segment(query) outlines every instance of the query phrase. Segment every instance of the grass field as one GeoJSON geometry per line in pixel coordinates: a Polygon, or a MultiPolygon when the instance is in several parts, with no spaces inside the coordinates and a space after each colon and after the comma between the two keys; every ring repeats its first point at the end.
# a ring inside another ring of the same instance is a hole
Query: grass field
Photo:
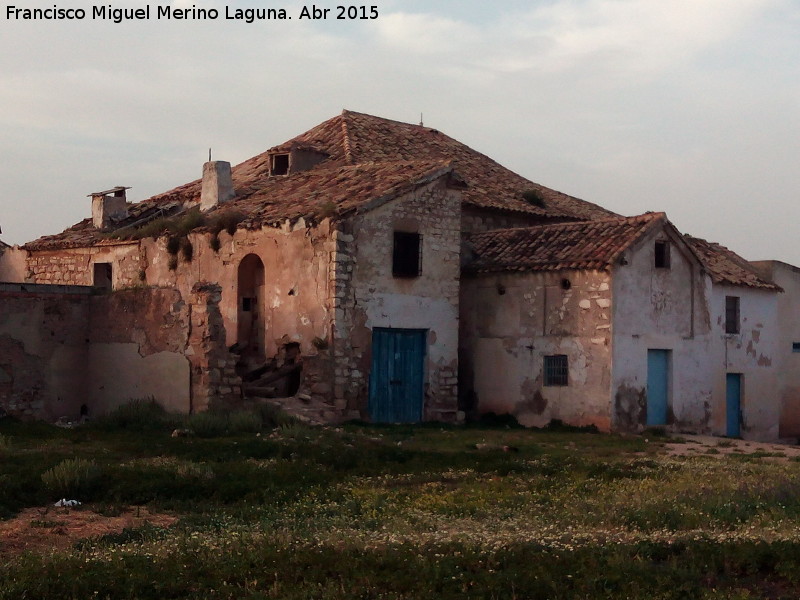
{"type": "Polygon", "coordinates": [[[72,430],[0,419],[0,516],[9,523],[35,506],[40,515],[23,523],[32,536],[56,536],[71,514],[91,515],[97,524],[136,506],[156,515],[173,515],[168,524],[146,523],[48,549],[20,552],[0,545],[0,599],[103,598],[457,599],[600,598],[668,599],[699,598],[800,598],[800,463],[764,453],[721,455],[713,451],[693,456],[669,456],[665,449],[683,442],[655,435],[622,437],[554,428],[536,431],[504,426],[463,428],[430,426],[311,428],[268,414],[211,415],[189,423],[197,435],[172,438],[177,419],[144,402],[105,420],[72,430]],[[43,509],[65,495],[83,501],[80,509],[43,509]]]}

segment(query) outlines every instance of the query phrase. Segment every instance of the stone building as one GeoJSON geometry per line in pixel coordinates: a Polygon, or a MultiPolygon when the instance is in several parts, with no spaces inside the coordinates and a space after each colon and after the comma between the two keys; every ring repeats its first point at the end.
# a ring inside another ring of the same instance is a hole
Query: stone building
{"type": "MultiPolygon", "coordinates": [[[[754,280],[714,277],[733,256],[710,244],[708,252],[680,234],[660,212],[626,219],[598,206],[531,182],[435,129],[347,111],[235,167],[221,161],[206,163],[202,178],[133,204],[124,185],[91,194],[91,217],[59,234],[41,238],[0,256],[0,280],[60,286],[91,286],[95,294],[89,302],[89,328],[86,375],[79,384],[97,413],[136,393],[168,397],[172,408],[190,412],[250,394],[298,396],[328,419],[362,418],[374,421],[461,420],[465,413],[509,412],[531,426],[556,418],[573,424],[593,424],[604,430],[636,430],[653,423],[698,431],[719,431],[725,418],[719,407],[719,381],[727,382],[721,359],[747,379],[740,387],[768,380],[775,372],[771,337],[777,313],[778,286],[753,271],[754,280]],[[742,289],[742,316],[757,299],[752,318],[761,323],[736,360],[737,342],[725,337],[728,350],[717,339],[718,299],[734,295],[725,286],[742,289]],[[168,385],[140,382],[144,372],[171,378],[168,385]],[[127,329],[112,324],[126,310],[138,325],[127,329]]],[[[0,313],[0,342],[49,363],[48,344],[23,344],[20,323],[0,313]]],[[[741,401],[745,435],[777,435],[777,412],[741,401]]],[[[46,379],[37,384],[43,413],[58,413],[56,386],[46,379]]],[[[7,405],[19,386],[7,382],[0,401],[7,405]]],[[[0,368],[15,382],[13,361],[0,358],[0,368]]]]}

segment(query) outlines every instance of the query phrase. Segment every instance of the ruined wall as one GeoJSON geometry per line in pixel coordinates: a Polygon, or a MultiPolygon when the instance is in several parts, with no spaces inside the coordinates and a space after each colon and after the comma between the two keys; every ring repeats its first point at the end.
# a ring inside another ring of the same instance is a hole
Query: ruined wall
{"type": "Polygon", "coordinates": [[[674,429],[710,433],[713,391],[710,375],[710,322],[709,305],[710,283],[681,239],[674,236],[670,230],[659,229],[644,237],[625,253],[621,264],[615,268],[613,279],[613,363],[612,396],[614,429],[626,431],[639,431],[646,425],[647,387],[648,377],[647,362],[649,349],[671,351],[668,411],[668,425],[674,429]],[[670,244],[670,268],[655,268],[655,239],[668,240],[670,244]]]}
{"type": "Polygon", "coordinates": [[[368,418],[368,390],[372,356],[372,330],[377,327],[428,330],[427,371],[425,375],[424,420],[457,420],[457,364],[460,257],[460,193],[448,188],[444,178],[350,220],[345,231],[336,233],[334,263],[336,269],[334,351],[335,363],[334,393],[337,409],[368,418]],[[421,234],[422,273],[416,278],[395,278],[392,274],[393,234],[395,230],[415,231],[421,234]]]}
{"type": "Polygon", "coordinates": [[[234,401],[240,397],[240,379],[235,375],[224,341],[222,321],[218,308],[219,288],[212,284],[198,285],[185,303],[177,289],[139,288],[92,296],[90,288],[74,286],[44,286],[32,284],[0,286],[0,406],[12,413],[51,419],[63,416],[78,419],[81,406],[86,405],[91,416],[102,414],[132,399],[152,396],[170,410],[181,412],[204,410],[210,403],[234,401]]]}
{"type": "Polygon", "coordinates": [[[800,268],[778,261],[760,261],[753,264],[762,271],[764,277],[782,287],[784,292],[777,295],[777,336],[774,356],[775,360],[777,386],[781,405],[779,432],[781,438],[800,438],[800,345],[800,291],[800,268]]]}
{"type": "Polygon", "coordinates": [[[27,271],[26,266],[27,252],[19,247],[15,246],[6,248],[0,247],[0,282],[21,282],[25,281],[27,271]]]}
{"type": "Polygon", "coordinates": [[[120,289],[143,284],[143,270],[146,265],[146,258],[142,255],[139,243],[135,242],[122,242],[88,248],[78,248],[30,252],[26,260],[25,281],[34,283],[93,286],[94,263],[110,263],[112,267],[112,289],[120,289]]]}
{"type": "Polygon", "coordinates": [[[779,438],[780,406],[780,396],[778,380],[778,349],[779,329],[777,307],[778,293],[739,286],[733,286],[714,284],[711,297],[712,331],[712,364],[711,379],[713,386],[712,421],[712,432],[724,436],[726,429],[726,373],[742,373],[741,424],[741,434],[744,439],[773,440],[779,438]],[[725,334],[725,296],[736,296],[740,298],[740,334],[725,334]]]}
{"type": "Polygon", "coordinates": [[[609,430],[611,425],[609,395],[610,389],[611,291],[609,274],[601,271],[547,272],[486,274],[466,278],[462,281],[461,300],[461,398],[465,409],[479,413],[512,414],[525,426],[544,426],[554,418],[576,426],[594,425],[603,430],[609,430]],[[566,355],[568,363],[568,386],[544,386],[544,356],[566,355]]]}
{"type": "Polygon", "coordinates": [[[194,284],[199,281],[218,282],[221,296],[219,306],[224,325],[226,344],[236,344],[240,301],[238,294],[238,269],[243,259],[250,254],[257,255],[263,264],[264,282],[259,309],[264,319],[263,347],[267,357],[275,356],[287,342],[298,342],[304,355],[316,355],[317,349],[313,342],[314,338],[329,339],[332,319],[330,262],[334,249],[327,220],[317,227],[306,227],[302,220],[292,227],[276,228],[266,227],[254,230],[239,229],[231,236],[225,230],[218,234],[219,250],[212,249],[212,233],[195,233],[188,236],[193,248],[192,260],[188,261],[179,252],[176,268],[171,269],[166,236],[156,240],[151,238],[142,241],[142,252],[146,260],[145,280],[148,285],[176,287],[184,297],[189,297],[194,284]]]}
{"type": "Polygon", "coordinates": [[[87,330],[90,308],[88,290],[63,287],[2,285],[0,289],[0,408],[10,413],[33,417],[56,418],[63,415],[78,416],[81,404],[86,402],[85,376],[88,358],[87,330]]]}

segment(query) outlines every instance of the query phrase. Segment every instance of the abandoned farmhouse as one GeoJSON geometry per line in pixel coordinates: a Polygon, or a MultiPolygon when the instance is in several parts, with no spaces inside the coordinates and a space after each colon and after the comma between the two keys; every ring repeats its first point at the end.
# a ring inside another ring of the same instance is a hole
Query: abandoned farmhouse
{"type": "Polygon", "coordinates": [[[140,202],[130,203],[123,185],[91,195],[91,216],[61,233],[15,247],[0,244],[0,405],[8,413],[52,418],[100,414],[132,398],[153,396],[172,411],[193,412],[255,396],[299,398],[330,421],[357,418],[378,422],[459,421],[489,412],[514,415],[525,426],[542,426],[554,419],[607,431],[639,431],[648,426],[767,440],[800,437],[800,269],[777,261],[750,263],[721,245],[684,235],[660,212],[627,217],[531,182],[435,129],[347,111],[237,166],[217,160],[203,165],[202,178],[140,202]]]}

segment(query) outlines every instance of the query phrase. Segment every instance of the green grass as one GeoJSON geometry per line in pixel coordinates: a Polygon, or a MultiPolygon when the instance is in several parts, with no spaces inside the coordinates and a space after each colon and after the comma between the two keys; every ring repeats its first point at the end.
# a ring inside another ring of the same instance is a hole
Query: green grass
{"type": "MultiPolygon", "coordinates": [[[[7,518],[23,508],[54,502],[41,474],[74,458],[91,462],[101,475],[91,487],[87,508],[113,516],[130,504],[175,511],[181,519],[172,528],[145,526],[80,542],[68,552],[24,554],[0,560],[0,598],[277,598],[286,599],[415,598],[474,599],[581,598],[788,598],[800,597],[800,464],[719,456],[668,457],[660,451],[669,440],[603,435],[557,427],[536,431],[502,425],[460,428],[440,425],[375,427],[362,424],[317,429],[286,420],[272,409],[209,416],[208,436],[170,437],[176,419],[144,400],[96,424],[72,430],[0,420],[0,436],[7,440],[0,463],[0,515],[7,518]]],[[[57,516],[31,525],[45,533],[57,516]]]]}

